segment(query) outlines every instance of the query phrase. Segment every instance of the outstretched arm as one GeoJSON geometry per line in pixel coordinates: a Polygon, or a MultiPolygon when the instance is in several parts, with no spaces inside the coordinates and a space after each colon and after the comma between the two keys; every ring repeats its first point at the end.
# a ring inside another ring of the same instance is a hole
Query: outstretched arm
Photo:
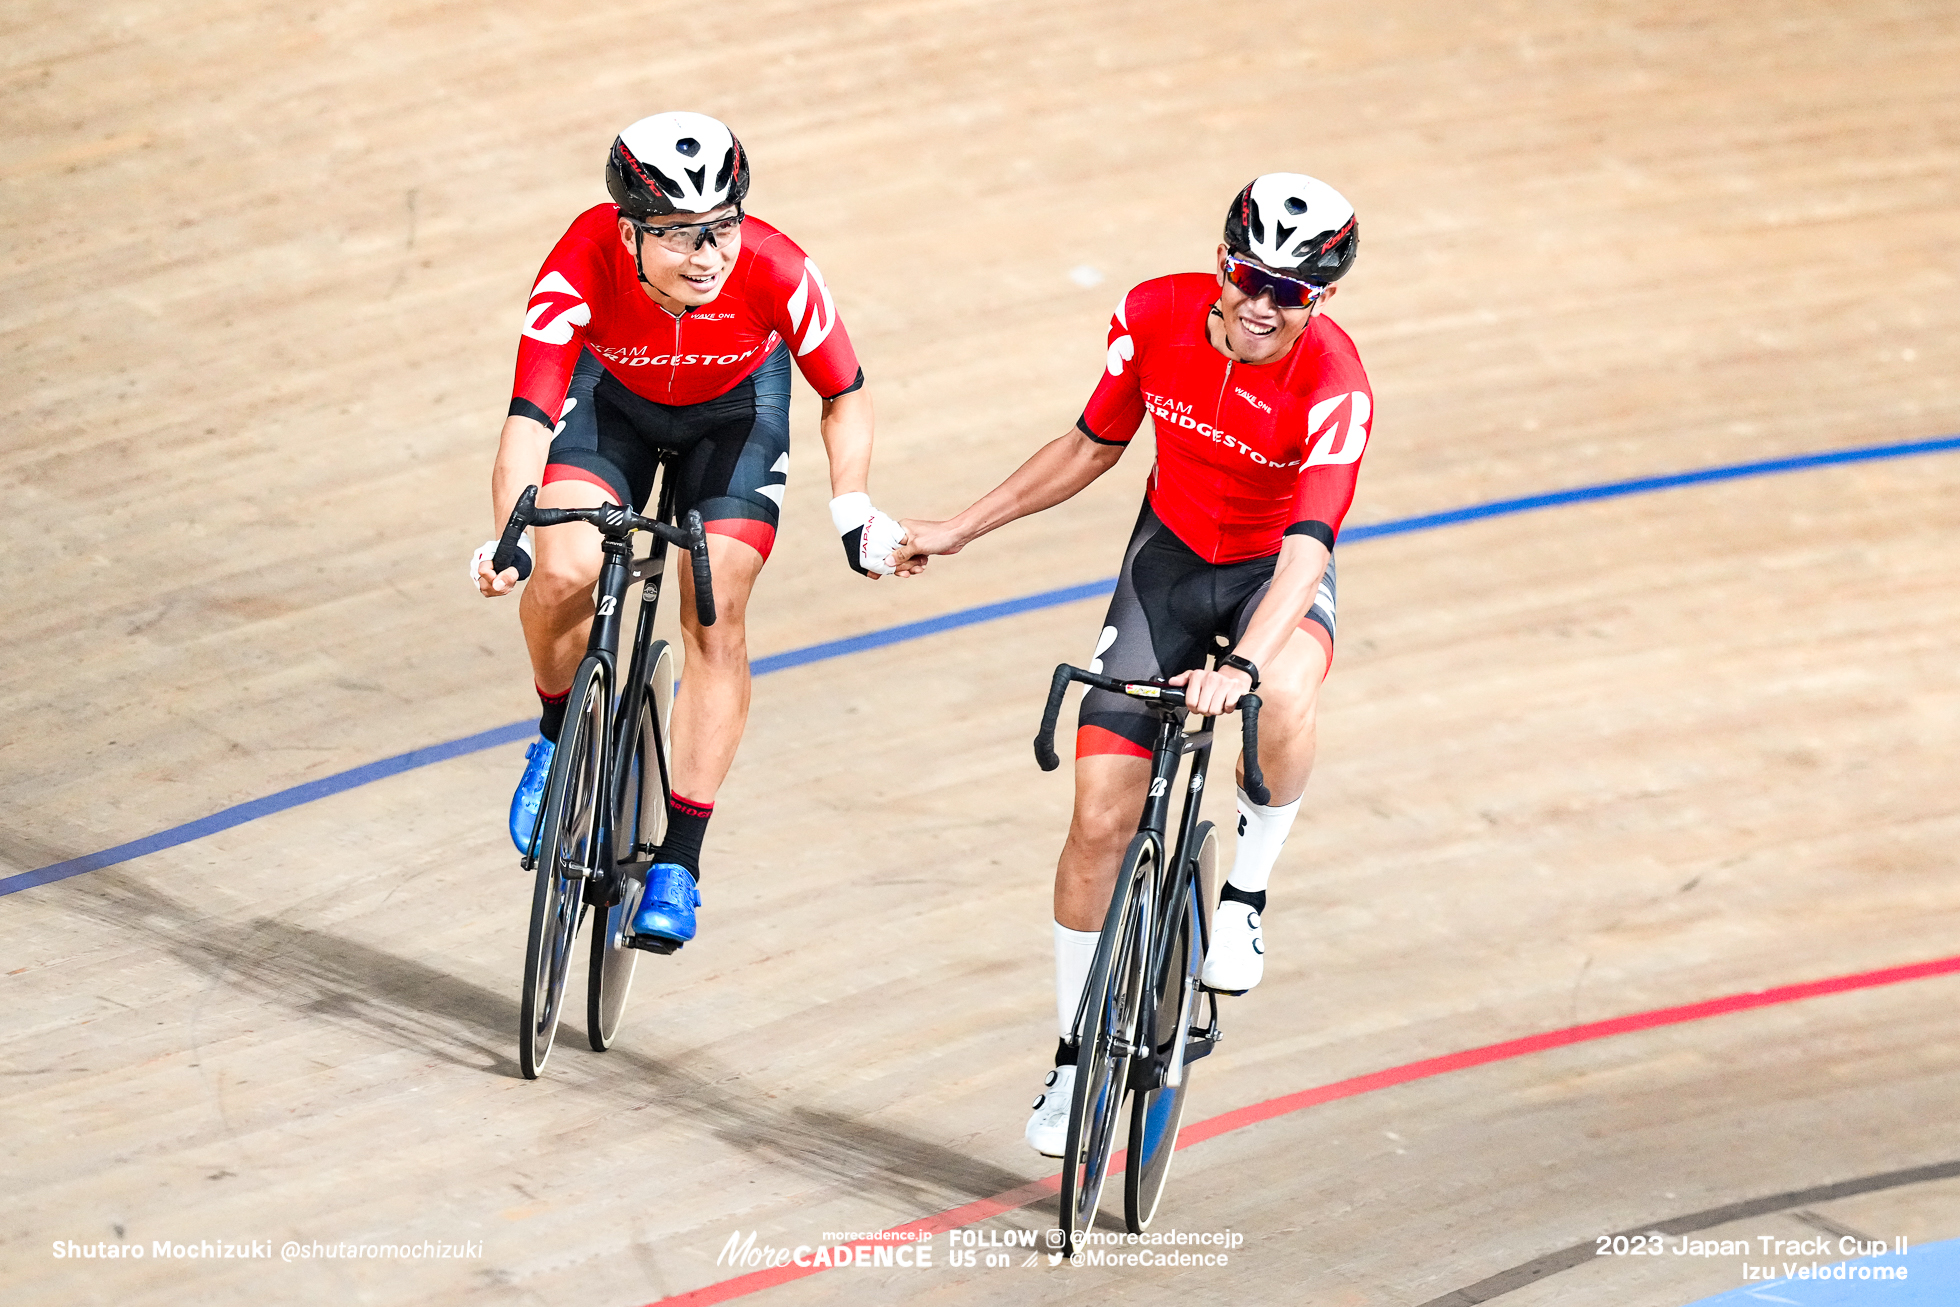
{"type": "Polygon", "coordinates": [[[1078,429],[1074,429],[1043,446],[1002,483],[955,517],[941,522],[903,520],[910,540],[897,553],[899,575],[911,575],[923,570],[929,555],[956,553],[973,540],[1009,522],[1056,505],[1078,493],[1117,462],[1125,446],[1095,441],[1078,429]]]}

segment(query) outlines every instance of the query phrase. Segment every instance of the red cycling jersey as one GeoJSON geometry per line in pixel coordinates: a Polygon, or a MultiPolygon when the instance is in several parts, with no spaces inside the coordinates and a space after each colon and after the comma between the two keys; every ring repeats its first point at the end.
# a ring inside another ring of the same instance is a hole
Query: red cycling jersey
{"type": "Polygon", "coordinates": [[[1179,539],[1211,563],[1225,563],[1275,555],[1285,535],[1307,534],[1332,548],[1352,498],[1372,419],[1372,392],[1352,341],[1333,321],[1318,313],[1285,358],[1257,367],[1228,359],[1209,343],[1205,324],[1220,291],[1214,277],[1193,272],[1143,282],[1128,293],[1112,318],[1104,373],[1077,426],[1101,443],[1127,444],[1149,411],[1158,444],[1147,497],[1158,517],[1179,539]]]}
{"type": "Polygon", "coordinates": [[[862,378],[856,356],[818,268],[791,239],[752,215],[743,222],[740,252],[716,299],[676,317],[655,304],[639,285],[633,253],[619,239],[616,205],[602,203],[579,216],[549,254],[531,293],[518,353],[511,412],[555,426],[580,352],[588,348],[621,383],[644,398],[666,405],[690,405],[718,397],[736,386],[768,358],[778,340],[790,341],[804,378],[826,399],[854,388],[862,378]]]}

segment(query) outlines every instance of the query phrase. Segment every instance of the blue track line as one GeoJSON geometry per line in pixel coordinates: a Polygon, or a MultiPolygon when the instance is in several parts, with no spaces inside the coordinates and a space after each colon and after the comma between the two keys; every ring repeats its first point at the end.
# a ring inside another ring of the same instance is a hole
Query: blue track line
{"type": "MultiPolygon", "coordinates": [[[[528,738],[536,727],[529,718],[452,741],[417,749],[230,807],[217,813],[108,849],[0,879],[0,896],[79,875],[181,845],[227,829],[421,767],[528,738]]],[[[1399,535],[1572,504],[1626,497],[1693,485],[1960,450],[1960,435],[1720,466],[1689,472],[1631,479],[1486,503],[1378,523],[1351,526],[1342,531],[1342,543],[1399,535]]],[[[1114,591],[1113,577],[989,604],[754,659],[752,674],[763,675],[1003,618],[1106,595],[1114,591]]]]}

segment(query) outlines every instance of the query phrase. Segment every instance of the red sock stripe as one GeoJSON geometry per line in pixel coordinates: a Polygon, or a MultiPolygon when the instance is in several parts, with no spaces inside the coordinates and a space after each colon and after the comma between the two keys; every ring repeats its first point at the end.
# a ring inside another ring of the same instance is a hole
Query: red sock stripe
{"type": "Polygon", "coordinates": [[[711,816],[713,811],[713,803],[702,804],[685,798],[677,793],[670,794],[670,807],[682,814],[705,819],[711,816]]]}
{"type": "Polygon", "coordinates": [[[563,691],[554,694],[546,692],[540,687],[535,687],[538,695],[543,704],[550,705],[563,704],[568,700],[570,687],[563,691]]]}

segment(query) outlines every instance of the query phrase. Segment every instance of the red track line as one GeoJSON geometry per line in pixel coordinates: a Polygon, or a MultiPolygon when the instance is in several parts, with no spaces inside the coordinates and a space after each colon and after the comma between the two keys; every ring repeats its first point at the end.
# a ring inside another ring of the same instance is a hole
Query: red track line
{"type": "MultiPolygon", "coordinates": [[[[1878,987],[1960,972],[1960,956],[1732,995],[1549,1031],[1415,1062],[1249,1105],[1182,1128],[1177,1145],[1178,1150],[1253,1124],[1314,1106],[1456,1071],[1570,1045],[1820,996],[1878,987]]],[[[940,1233],[1023,1207],[1059,1191],[1060,1174],[892,1228],[863,1243],[903,1242],[925,1232],[940,1233]]],[[[753,1272],[660,1300],[646,1307],[701,1307],[747,1295],[828,1269],[822,1266],[790,1265],[753,1272]]],[[[1119,1152],[1111,1161],[1111,1175],[1121,1172],[1123,1159],[1119,1152]]]]}

